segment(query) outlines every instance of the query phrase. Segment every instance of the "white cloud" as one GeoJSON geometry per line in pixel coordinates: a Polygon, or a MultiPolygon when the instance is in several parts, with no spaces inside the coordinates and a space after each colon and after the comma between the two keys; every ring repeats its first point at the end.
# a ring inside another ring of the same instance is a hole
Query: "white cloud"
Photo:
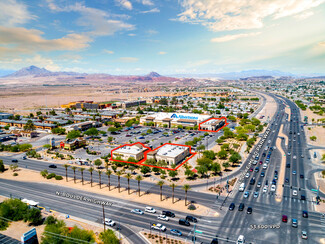
{"type": "Polygon", "coordinates": [[[26,5],[15,0],[2,0],[4,1],[0,1],[0,7],[1,11],[0,18],[0,25],[7,26],[15,26],[19,24],[24,24],[31,20],[38,18],[34,15],[30,14],[28,10],[26,5]]]}
{"type": "Polygon", "coordinates": [[[124,8],[129,9],[127,10],[132,10],[133,7],[131,2],[127,0],[115,0],[116,3],[124,8]]]}
{"type": "Polygon", "coordinates": [[[224,36],[211,39],[211,42],[226,42],[234,40],[241,38],[247,37],[254,36],[261,34],[261,32],[253,32],[255,33],[250,33],[230,35],[226,35],[224,36]]]}
{"type": "Polygon", "coordinates": [[[61,38],[55,39],[46,39],[42,37],[43,32],[35,29],[28,29],[21,27],[6,27],[0,26],[0,45],[1,47],[0,52],[2,55],[6,55],[23,53],[27,53],[39,51],[46,51],[69,50],[79,50],[88,47],[90,42],[93,41],[88,36],[77,34],[69,34],[61,38]]]}
{"type": "Polygon", "coordinates": [[[34,57],[30,58],[28,58],[24,61],[26,65],[33,65],[46,68],[47,69],[51,71],[59,71],[60,69],[60,67],[54,63],[52,59],[49,58],[45,58],[39,55],[35,55],[34,57]]]}
{"type": "Polygon", "coordinates": [[[139,0],[137,1],[144,5],[151,6],[155,5],[154,4],[151,0],[139,0]]]}
{"type": "Polygon", "coordinates": [[[159,33],[158,31],[153,29],[150,29],[145,32],[150,35],[155,35],[159,33]]]}
{"type": "Polygon", "coordinates": [[[300,14],[295,16],[295,18],[300,19],[298,20],[303,20],[308,18],[312,16],[313,15],[315,14],[311,11],[306,11],[308,12],[304,12],[300,14]]]}
{"type": "Polygon", "coordinates": [[[293,0],[289,1],[277,0],[270,0],[264,1],[258,0],[236,1],[212,0],[181,0],[181,4],[185,11],[179,14],[178,20],[195,24],[200,24],[209,28],[210,30],[215,31],[234,30],[247,29],[262,28],[264,25],[264,21],[266,18],[277,19],[289,16],[294,16],[312,8],[316,7],[325,2],[325,0],[293,0]]]}
{"type": "Polygon", "coordinates": [[[150,13],[158,13],[161,11],[157,8],[153,8],[153,9],[145,11],[141,11],[140,13],[145,13],[143,14],[150,13]]]}
{"type": "Polygon", "coordinates": [[[115,15],[114,16],[102,10],[94,8],[87,7],[81,3],[76,3],[73,5],[69,5],[62,7],[55,4],[53,0],[47,0],[49,8],[54,11],[59,12],[77,12],[82,16],[77,20],[77,24],[78,24],[87,28],[90,29],[89,34],[97,36],[103,36],[112,35],[119,31],[128,30],[134,30],[135,26],[131,24],[126,23],[118,18],[125,18],[125,16],[115,15]]]}
{"type": "Polygon", "coordinates": [[[131,63],[136,62],[140,59],[133,57],[122,57],[120,58],[119,59],[119,60],[124,62],[127,63],[131,63]]]}
{"type": "Polygon", "coordinates": [[[167,52],[161,51],[157,53],[160,55],[164,55],[168,53],[167,52]]]}
{"type": "Polygon", "coordinates": [[[129,33],[131,34],[128,34],[128,36],[132,36],[132,37],[137,35],[133,33],[129,33]]]}
{"type": "Polygon", "coordinates": [[[114,54],[114,51],[109,50],[105,49],[102,51],[107,54],[114,54]]]}

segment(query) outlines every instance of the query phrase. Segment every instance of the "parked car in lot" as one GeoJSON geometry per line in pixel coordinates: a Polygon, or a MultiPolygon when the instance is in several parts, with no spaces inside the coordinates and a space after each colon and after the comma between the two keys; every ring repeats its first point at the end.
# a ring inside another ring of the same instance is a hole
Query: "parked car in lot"
{"type": "Polygon", "coordinates": [[[182,236],[182,232],[176,229],[171,229],[170,232],[170,234],[178,236],[182,236]]]}

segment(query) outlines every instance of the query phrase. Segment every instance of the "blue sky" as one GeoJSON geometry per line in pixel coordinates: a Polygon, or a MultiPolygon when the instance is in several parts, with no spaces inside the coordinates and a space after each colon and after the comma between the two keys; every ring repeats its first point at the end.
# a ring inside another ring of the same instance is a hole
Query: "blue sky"
{"type": "Polygon", "coordinates": [[[93,73],[101,72],[113,74],[144,74],[153,71],[166,75],[170,74],[191,73],[195,74],[228,72],[255,69],[281,70],[298,74],[315,73],[324,73],[325,55],[325,0],[293,0],[289,1],[277,0],[250,0],[246,1],[216,0],[95,0],[88,1],[65,0],[0,0],[0,8],[2,12],[0,16],[0,70],[15,70],[30,65],[34,65],[54,71],[61,70],[93,73]]]}

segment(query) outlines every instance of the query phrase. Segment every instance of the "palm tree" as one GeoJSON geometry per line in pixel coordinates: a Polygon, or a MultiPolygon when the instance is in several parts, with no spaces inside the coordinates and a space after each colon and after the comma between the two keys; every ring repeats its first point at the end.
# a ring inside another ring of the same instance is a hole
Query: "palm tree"
{"type": "Polygon", "coordinates": [[[156,184],[160,186],[160,199],[162,202],[162,188],[164,184],[164,181],[160,181],[156,184]]]}
{"type": "Polygon", "coordinates": [[[65,168],[66,174],[66,181],[68,181],[67,176],[68,178],[67,171],[67,170],[70,165],[66,164],[64,164],[63,167],[65,168]]]}
{"type": "Polygon", "coordinates": [[[75,172],[77,168],[76,166],[72,166],[71,169],[73,170],[74,174],[74,183],[76,183],[76,179],[75,172]]]}
{"type": "Polygon", "coordinates": [[[93,181],[92,176],[94,170],[95,169],[91,167],[87,170],[90,172],[91,178],[91,188],[92,186],[93,181]]]}
{"type": "Polygon", "coordinates": [[[143,178],[141,175],[137,175],[135,179],[138,181],[138,192],[140,198],[140,181],[144,179],[143,178]]]}
{"type": "Polygon", "coordinates": [[[117,171],[116,174],[118,177],[118,190],[120,194],[120,178],[122,174],[122,172],[121,171],[117,171]]]}
{"type": "Polygon", "coordinates": [[[105,173],[108,177],[108,182],[109,192],[110,190],[110,176],[112,173],[112,171],[111,170],[107,170],[105,173]]]}
{"type": "Polygon", "coordinates": [[[83,171],[86,169],[84,168],[79,168],[79,171],[81,172],[82,182],[82,186],[84,184],[83,171]]]}
{"type": "Polygon", "coordinates": [[[132,174],[128,173],[127,172],[126,176],[128,183],[128,194],[130,194],[130,187],[129,182],[130,184],[130,179],[132,179],[132,174]]]}
{"type": "Polygon", "coordinates": [[[177,188],[177,185],[173,183],[170,185],[169,185],[172,189],[172,202],[174,205],[174,190],[176,186],[177,188]]]}
{"type": "Polygon", "coordinates": [[[102,171],[100,170],[97,171],[99,175],[99,184],[101,190],[101,177],[102,171]]]}
{"type": "Polygon", "coordinates": [[[184,189],[185,193],[185,207],[187,204],[187,191],[191,189],[190,185],[188,184],[186,184],[181,188],[184,189]]]}

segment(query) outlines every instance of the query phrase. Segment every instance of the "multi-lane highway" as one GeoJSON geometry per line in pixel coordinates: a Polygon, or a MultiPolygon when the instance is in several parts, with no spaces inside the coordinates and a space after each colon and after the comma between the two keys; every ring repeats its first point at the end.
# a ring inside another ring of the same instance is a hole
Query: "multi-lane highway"
{"type": "MultiPolygon", "coordinates": [[[[197,235],[197,240],[208,244],[217,234],[220,244],[229,241],[235,242],[239,235],[244,235],[247,243],[317,243],[322,234],[322,225],[324,221],[319,213],[313,211],[312,194],[307,188],[310,180],[306,176],[310,162],[304,132],[301,128],[299,111],[295,104],[284,98],[271,95],[277,102],[278,108],[259,144],[252,149],[252,153],[242,165],[242,169],[229,175],[229,179],[235,177],[246,184],[243,192],[238,191],[239,184],[236,185],[235,189],[229,196],[216,198],[215,194],[209,194],[196,191],[189,191],[188,196],[189,200],[206,206],[219,213],[220,217],[206,217],[196,216],[199,220],[196,228],[203,232],[197,235]],[[283,132],[288,135],[289,141],[286,145],[283,139],[281,144],[286,155],[286,164],[290,164],[290,168],[286,167],[283,181],[284,185],[279,185],[275,170],[280,175],[280,160],[282,156],[276,145],[280,128],[283,123],[283,132]],[[270,191],[273,180],[276,188],[283,187],[283,196],[276,196],[276,191],[270,191]],[[291,227],[291,218],[298,219],[298,228],[291,227]],[[307,231],[308,240],[303,240],[300,235],[302,230],[307,231]],[[290,115],[286,114],[284,110],[286,104],[292,110],[290,115]],[[235,203],[235,208],[232,212],[227,209],[231,203],[235,203]],[[302,218],[302,210],[308,211],[308,218],[302,218]],[[282,223],[282,214],[289,218],[287,223],[282,223]],[[245,205],[243,211],[237,211],[240,203],[245,205]],[[248,207],[252,207],[252,214],[246,213],[248,207]],[[297,195],[293,195],[293,190],[297,190],[297,195]],[[244,199],[244,192],[249,196],[244,199]],[[302,200],[302,194],[306,199],[302,200]]],[[[55,194],[56,191],[63,191],[113,202],[112,206],[106,208],[107,216],[120,223],[122,227],[121,232],[134,243],[143,243],[142,239],[133,233],[143,229],[149,229],[150,223],[157,223],[157,216],[152,214],[136,215],[129,212],[134,208],[144,209],[146,205],[122,200],[92,193],[79,191],[49,184],[25,183],[0,179],[0,190],[3,195],[10,195],[32,199],[57,211],[94,221],[101,222],[101,207],[95,204],[79,201],[74,199],[64,198],[55,194]]],[[[194,226],[186,227],[178,225],[178,218],[184,218],[186,214],[173,211],[171,204],[170,210],[176,213],[176,218],[166,223],[167,235],[172,228],[182,231],[184,237],[188,237],[194,226]]],[[[38,171],[48,168],[49,162],[26,160],[19,160],[19,166],[38,171]]],[[[141,190],[159,194],[159,187],[153,183],[141,182],[141,190]]],[[[62,166],[48,171],[64,176],[66,171],[62,166]]],[[[176,188],[174,197],[184,199],[184,190],[176,188]]],[[[5,164],[11,164],[12,156],[0,156],[5,164]]],[[[164,186],[164,195],[171,197],[171,187],[164,186]]],[[[117,185],[117,177],[111,176],[111,185],[117,185]]],[[[137,190],[137,181],[131,180],[131,188],[137,190]]],[[[121,178],[121,186],[127,186],[127,179],[121,178]]],[[[85,171],[84,180],[90,180],[89,173],[85,171]]],[[[98,183],[98,175],[94,172],[93,181],[98,183]]],[[[103,183],[107,184],[107,178],[103,175],[103,183]]],[[[73,177],[73,173],[69,169],[69,176],[73,177]]],[[[82,178],[77,171],[77,179],[82,178]]],[[[159,213],[163,209],[157,209],[159,213]]],[[[198,183],[198,187],[203,185],[198,183]]]]}

